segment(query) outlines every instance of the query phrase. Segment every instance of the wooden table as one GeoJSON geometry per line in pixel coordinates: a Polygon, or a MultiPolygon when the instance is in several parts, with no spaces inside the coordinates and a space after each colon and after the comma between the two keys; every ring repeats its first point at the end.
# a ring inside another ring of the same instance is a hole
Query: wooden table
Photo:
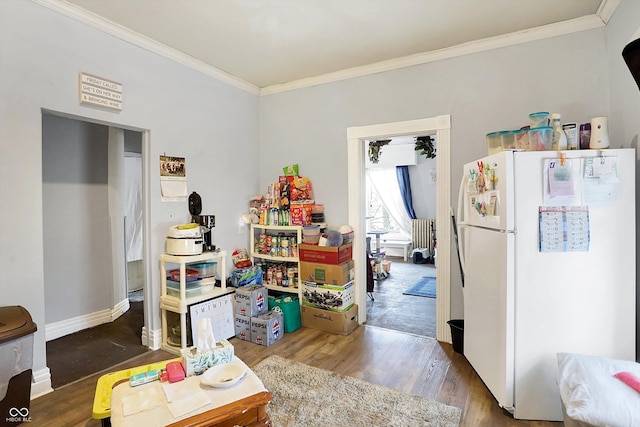
{"type": "Polygon", "coordinates": [[[269,417],[266,412],[266,406],[272,399],[270,392],[261,392],[251,396],[209,411],[199,414],[178,422],[169,425],[172,427],[206,427],[210,426],[221,427],[248,426],[253,427],[268,426],[272,425],[269,417]]]}
{"type": "MultiPolygon", "coordinates": [[[[102,426],[132,426],[139,427],[143,425],[187,427],[185,426],[207,426],[230,427],[238,425],[243,426],[271,426],[271,422],[266,412],[266,406],[273,398],[260,380],[248,367],[245,377],[236,385],[226,388],[211,388],[200,383],[200,377],[195,376],[189,377],[182,381],[171,384],[156,381],[136,387],[131,387],[128,382],[129,374],[143,372],[164,367],[172,359],[147,366],[106,374],[98,380],[94,402],[94,418],[102,419],[102,426]],[[193,410],[174,417],[169,407],[181,399],[169,402],[167,396],[171,395],[170,390],[177,395],[206,397],[207,403],[193,410]],[[123,403],[142,396],[147,407],[124,416],[123,403]]],[[[234,362],[246,366],[239,358],[235,357],[234,362]]]]}

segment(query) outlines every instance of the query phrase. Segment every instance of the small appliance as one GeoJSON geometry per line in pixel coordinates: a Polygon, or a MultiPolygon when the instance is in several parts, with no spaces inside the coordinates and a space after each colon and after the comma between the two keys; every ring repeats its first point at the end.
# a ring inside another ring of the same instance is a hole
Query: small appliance
{"type": "Polygon", "coordinates": [[[212,242],[212,228],[215,227],[215,215],[199,215],[198,217],[201,230],[203,237],[203,251],[215,251],[216,247],[212,242]]]}
{"type": "Polygon", "coordinates": [[[215,215],[201,215],[202,207],[202,201],[200,195],[193,191],[188,200],[189,206],[189,211],[191,215],[191,222],[200,225],[200,230],[203,236],[203,251],[215,251],[216,247],[212,242],[212,230],[215,226],[215,215]]]}
{"type": "Polygon", "coordinates": [[[591,119],[591,131],[589,149],[604,149],[609,148],[608,123],[607,117],[595,117],[591,119]]]}
{"type": "Polygon", "coordinates": [[[166,253],[173,255],[197,255],[202,253],[203,249],[203,240],[199,224],[189,223],[190,224],[175,225],[170,227],[167,234],[166,243],[166,253]]]}

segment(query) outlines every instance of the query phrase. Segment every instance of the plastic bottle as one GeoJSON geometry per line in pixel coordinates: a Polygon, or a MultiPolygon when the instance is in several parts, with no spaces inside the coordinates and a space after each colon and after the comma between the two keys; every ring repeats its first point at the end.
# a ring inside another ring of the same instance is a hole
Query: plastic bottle
{"type": "Polygon", "coordinates": [[[552,147],[557,150],[567,150],[568,147],[567,138],[560,121],[561,117],[560,113],[553,113],[551,117],[552,119],[553,134],[552,147]]]}

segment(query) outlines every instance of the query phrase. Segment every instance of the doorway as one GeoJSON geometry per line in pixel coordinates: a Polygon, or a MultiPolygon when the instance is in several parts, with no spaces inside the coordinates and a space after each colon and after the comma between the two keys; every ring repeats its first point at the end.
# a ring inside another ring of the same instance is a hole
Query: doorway
{"type": "MultiPolygon", "coordinates": [[[[451,126],[450,115],[441,115],[433,118],[360,127],[347,128],[348,146],[349,222],[354,227],[354,259],[362,261],[356,262],[355,283],[366,283],[366,225],[364,219],[366,208],[364,193],[364,167],[365,141],[370,140],[381,140],[396,136],[419,135],[435,135],[438,144],[437,167],[438,173],[436,211],[436,237],[438,244],[438,273],[436,283],[437,292],[436,303],[436,340],[451,343],[451,334],[447,324],[450,317],[450,267],[451,235],[449,219],[451,194],[450,185],[450,130],[451,126]]],[[[367,318],[366,307],[367,295],[365,286],[359,286],[356,291],[356,302],[358,306],[358,318],[360,323],[365,323],[367,318]]]]}
{"type": "MultiPolygon", "coordinates": [[[[71,339],[81,331],[91,331],[99,325],[117,325],[116,319],[127,317],[128,341],[125,345],[107,334],[103,339],[111,344],[101,348],[104,360],[117,360],[104,353],[131,355],[131,350],[123,351],[124,346],[131,346],[136,353],[147,351],[142,345],[144,318],[143,304],[139,303],[136,316],[132,316],[131,304],[128,297],[125,250],[124,199],[123,201],[125,151],[128,146],[124,129],[93,123],[82,119],[43,111],[42,120],[43,237],[45,281],[45,332],[47,344],[47,359],[53,380],[56,374],[50,363],[54,358],[49,356],[49,344],[61,339],[71,339]]],[[[136,150],[141,157],[143,132],[125,131],[137,139],[136,150]]],[[[98,349],[97,337],[93,336],[81,351],[86,352],[88,345],[98,349]]],[[[66,367],[75,357],[68,351],[72,346],[65,346],[66,367]]],[[[142,208],[139,204],[136,208],[140,217],[142,208]]],[[[144,275],[141,281],[144,287],[144,275]]],[[[142,186],[140,179],[137,185],[142,186]]]]}
{"type": "Polygon", "coordinates": [[[433,338],[436,338],[436,285],[437,271],[435,264],[436,174],[436,158],[417,154],[416,143],[419,137],[421,141],[429,138],[434,147],[438,146],[433,137],[415,136],[393,137],[387,140],[364,143],[366,147],[377,143],[383,146],[375,153],[369,148],[365,158],[365,169],[367,250],[371,258],[374,280],[373,289],[367,301],[367,325],[433,338]],[[375,163],[370,157],[376,153],[375,163]],[[414,259],[412,249],[417,253],[414,259]]]}

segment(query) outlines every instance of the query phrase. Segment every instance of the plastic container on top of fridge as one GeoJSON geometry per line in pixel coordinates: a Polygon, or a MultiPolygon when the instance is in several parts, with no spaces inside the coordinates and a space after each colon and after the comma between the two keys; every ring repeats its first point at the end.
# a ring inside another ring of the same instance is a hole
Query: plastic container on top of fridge
{"type": "Polygon", "coordinates": [[[486,141],[489,155],[502,151],[502,143],[500,135],[500,132],[491,132],[486,135],[486,141]]]}
{"type": "Polygon", "coordinates": [[[516,149],[516,143],[514,135],[514,132],[510,130],[500,131],[501,144],[502,150],[511,150],[516,149]]]}
{"type": "Polygon", "coordinates": [[[529,138],[530,150],[533,151],[547,151],[552,150],[552,140],[553,128],[549,126],[542,126],[544,127],[531,128],[528,133],[529,138]]]}

